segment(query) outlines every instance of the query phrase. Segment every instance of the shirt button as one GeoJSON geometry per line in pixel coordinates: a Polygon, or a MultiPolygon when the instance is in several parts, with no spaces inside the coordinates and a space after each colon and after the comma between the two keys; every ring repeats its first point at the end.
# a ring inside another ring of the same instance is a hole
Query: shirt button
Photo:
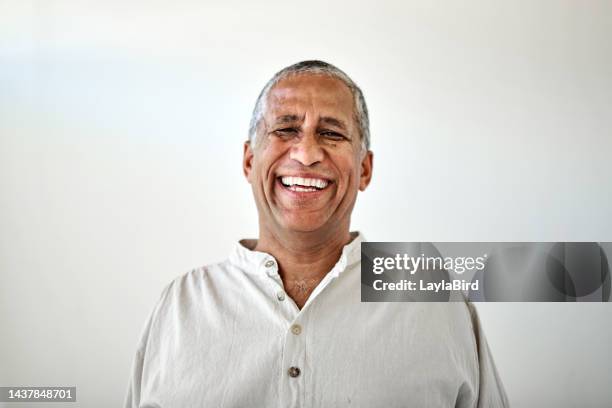
{"type": "Polygon", "coordinates": [[[269,260],[264,264],[266,268],[270,268],[274,266],[275,262],[271,260],[269,260]]]}
{"type": "Polygon", "coordinates": [[[277,299],[280,301],[284,301],[285,299],[285,293],[281,291],[280,290],[277,294],[277,299]]]}
{"type": "Polygon", "coordinates": [[[291,326],[291,332],[295,335],[297,335],[301,334],[302,330],[301,326],[297,324],[295,324],[291,326]]]}
{"type": "Polygon", "coordinates": [[[289,376],[295,378],[299,376],[301,372],[301,370],[297,367],[293,366],[289,368],[288,372],[289,376]]]}

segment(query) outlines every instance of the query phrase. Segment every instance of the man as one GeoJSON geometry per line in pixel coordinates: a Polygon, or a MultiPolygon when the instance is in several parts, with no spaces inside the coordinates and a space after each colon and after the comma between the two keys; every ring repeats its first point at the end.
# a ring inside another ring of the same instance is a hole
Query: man
{"type": "Polygon", "coordinates": [[[506,407],[507,401],[473,308],[465,303],[360,303],[360,233],[349,233],[351,214],[358,192],[366,189],[373,173],[367,108],[361,90],[344,72],[322,61],[304,61],[283,69],[272,78],[259,95],[251,122],[249,139],[244,146],[243,170],[253,190],[259,216],[259,239],[241,241],[226,262],[198,268],[176,279],[165,289],[146,326],[137,351],[125,407],[420,407],[506,407]]]}

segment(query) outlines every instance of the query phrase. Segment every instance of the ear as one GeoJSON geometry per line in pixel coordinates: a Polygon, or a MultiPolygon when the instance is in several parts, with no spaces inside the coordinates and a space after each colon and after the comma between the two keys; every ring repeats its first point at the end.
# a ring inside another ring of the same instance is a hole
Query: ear
{"type": "Polygon", "coordinates": [[[251,182],[250,175],[251,175],[253,158],[254,156],[250,141],[248,140],[244,142],[243,153],[243,172],[246,178],[249,183],[251,182]]]}
{"type": "Polygon", "coordinates": [[[372,177],[373,165],[373,155],[372,151],[368,150],[362,160],[361,165],[361,170],[360,183],[359,187],[360,191],[364,191],[370,183],[372,177]]]}

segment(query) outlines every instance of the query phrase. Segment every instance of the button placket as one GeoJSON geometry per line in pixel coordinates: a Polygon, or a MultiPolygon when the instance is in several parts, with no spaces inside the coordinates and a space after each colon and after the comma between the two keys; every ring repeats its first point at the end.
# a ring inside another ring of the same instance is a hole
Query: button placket
{"type": "Polygon", "coordinates": [[[303,319],[299,318],[287,326],[284,338],[284,345],[282,361],[283,373],[281,377],[281,406],[301,407],[304,404],[305,392],[305,349],[306,349],[304,331],[304,326],[297,322],[303,319]]]}
{"type": "Polygon", "coordinates": [[[286,294],[282,286],[282,281],[279,276],[276,269],[276,263],[273,259],[269,259],[264,262],[263,266],[266,268],[266,272],[268,276],[272,278],[280,288],[276,290],[275,294],[276,298],[279,302],[283,302],[286,298],[286,294]]]}
{"type": "Polygon", "coordinates": [[[282,280],[278,274],[276,266],[276,262],[272,259],[267,259],[263,265],[265,269],[266,274],[271,278],[280,289],[277,289],[275,293],[276,299],[281,302],[286,299],[286,295],[283,289],[282,284],[282,280]]]}

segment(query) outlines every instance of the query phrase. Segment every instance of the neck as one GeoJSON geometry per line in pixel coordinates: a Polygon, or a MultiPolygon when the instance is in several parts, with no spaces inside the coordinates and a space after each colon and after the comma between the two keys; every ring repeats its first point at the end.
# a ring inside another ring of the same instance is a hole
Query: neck
{"type": "Polygon", "coordinates": [[[302,232],[290,231],[274,231],[260,223],[260,235],[255,250],[268,253],[275,257],[279,266],[279,272],[287,294],[292,297],[298,307],[302,308],[312,291],[337,262],[342,252],[343,247],[351,241],[348,222],[343,228],[329,229],[325,231],[302,232]]]}

